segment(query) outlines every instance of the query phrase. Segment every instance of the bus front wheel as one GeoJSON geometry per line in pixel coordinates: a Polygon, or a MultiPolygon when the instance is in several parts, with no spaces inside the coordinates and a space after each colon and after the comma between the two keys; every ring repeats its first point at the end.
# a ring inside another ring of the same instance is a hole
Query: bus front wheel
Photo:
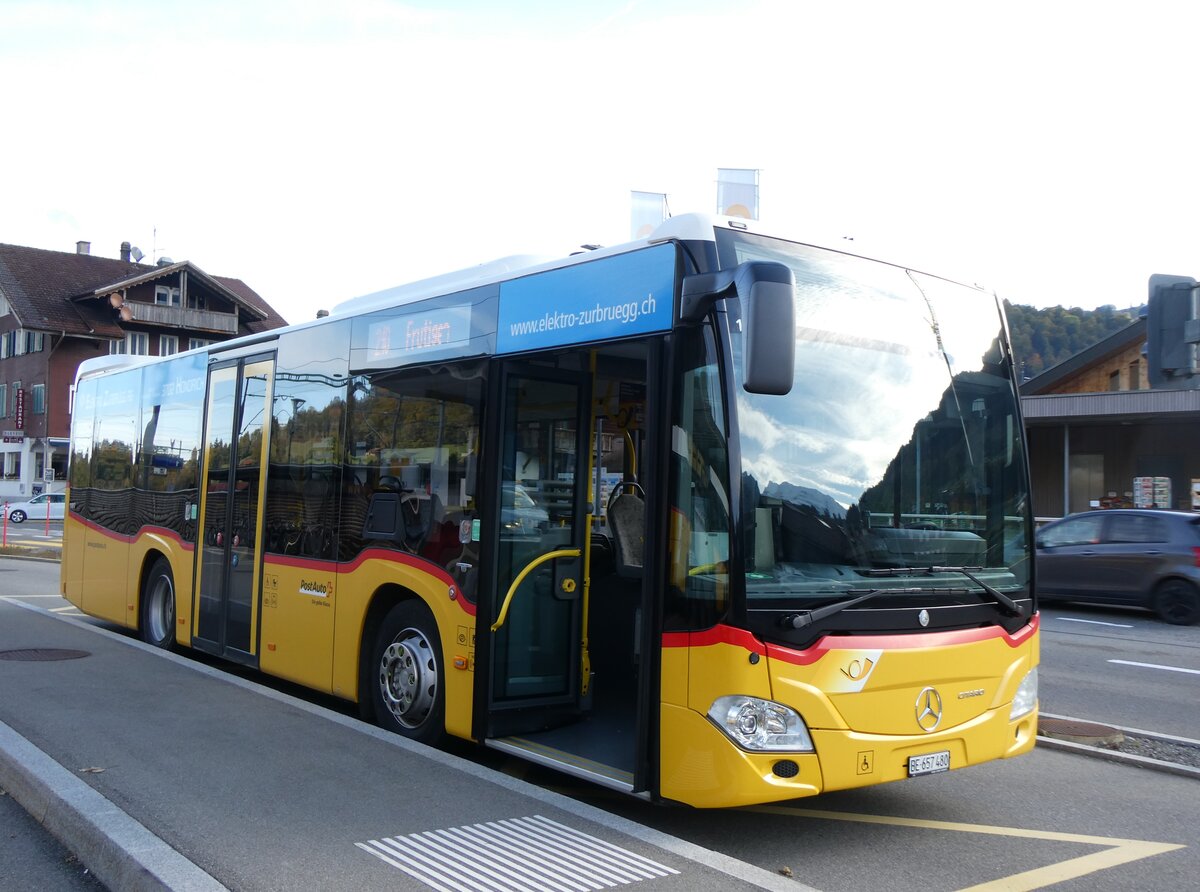
{"type": "Polygon", "coordinates": [[[435,744],[442,739],[444,732],[444,677],[440,643],[435,622],[424,605],[415,601],[404,601],[391,608],[380,627],[369,668],[371,693],[376,721],[380,726],[422,743],[435,744]]]}
{"type": "Polygon", "coordinates": [[[140,628],[142,640],[155,647],[166,649],[172,648],[175,642],[175,593],[170,565],[165,558],[160,557],[155,560],[146,579],[141,598],[141,617],[140,628]]]}

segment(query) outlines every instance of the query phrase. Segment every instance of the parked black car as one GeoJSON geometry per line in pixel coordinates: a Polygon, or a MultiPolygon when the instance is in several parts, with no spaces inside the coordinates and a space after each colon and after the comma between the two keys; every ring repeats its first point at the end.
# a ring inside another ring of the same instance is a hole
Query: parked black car
{"type": "Polygon", "coordinates": [[[1125,509],[1108,509],[1074,514],[1041,527],[1036,536],[1037,586],[1041,600],[1067,600],[1134,605],[1150,608],[1164,621],[1182,626],[1200,621],[1200,514],[1180,511],[1125,509]]]}

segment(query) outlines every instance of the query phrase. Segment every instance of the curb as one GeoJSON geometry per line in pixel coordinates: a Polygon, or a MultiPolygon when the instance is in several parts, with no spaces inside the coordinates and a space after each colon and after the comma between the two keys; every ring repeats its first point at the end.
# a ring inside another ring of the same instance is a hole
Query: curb
{"type": "Polygon", "coordinates": [[[1039,735],[1036,746],[1090,756],[1108,761],[1156,770],[1162,772],[1200,780],[1200,769],[1178,764],[1125,753],[1100,747],[1096,747],[1064,740],[1059,740],[1039,735]]]}
{"type": "Polygon", "coordinates": [[[75,854],[107,888],[136,892],[170,892],[175,889],[190,892],[229,892],[225,887],[142,825],[4,723],[0,721],[0,787],[4,788],[24,809],[75,854]]]}
{"type": "Polygon", "coordinates": [[[1102,725],[1064,716],[1042,713],[1039,717],[1039,727],[1036,746],[1094,757],[1109,761],[1200,780],[1200,768],[1188,765],[1121,752],[1113,747],[1127,736],[1190,746],[1200,747],[1200,741],[1132,728],[1102,725]],[[1042,725],[1043,721],[1058,731],[1047,732],[1042,725]]]}
{"type": "Polygon", "coordinates": [[[48,563],[61,563],[61,557],[47,557],[32,555],[5,553],[0,553],[0,559],[8,559],[20,561],[30,561],[48,563]]]}

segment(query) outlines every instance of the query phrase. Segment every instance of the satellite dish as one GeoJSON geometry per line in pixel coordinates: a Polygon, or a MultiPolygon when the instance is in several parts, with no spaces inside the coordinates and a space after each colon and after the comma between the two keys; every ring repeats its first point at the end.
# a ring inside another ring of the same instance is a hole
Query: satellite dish
{"type": "Polygon", "coordinates": [[[130,255],[135,262],[140,262],[143,258],[145,256],[141,249],[135,246],[131,249],[131,253],[130,255]]]}

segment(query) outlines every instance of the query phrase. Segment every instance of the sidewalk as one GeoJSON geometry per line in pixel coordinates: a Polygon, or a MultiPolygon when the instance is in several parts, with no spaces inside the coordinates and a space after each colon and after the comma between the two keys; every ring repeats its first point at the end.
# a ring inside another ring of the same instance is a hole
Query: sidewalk
{"type": "Polygon", "coordinates": [[[751,888],[805,890],[802,884],[653,830],[185,658],[157,651],[120,634],[9,602],[0,602],[0,738],[0,785],[68,846],[110,889],[318,889],[329,890],[501,888],[500,880],[532,886],[551,877],[592,888],[633,881],[639,889],[720,890],[751,888]]]}

